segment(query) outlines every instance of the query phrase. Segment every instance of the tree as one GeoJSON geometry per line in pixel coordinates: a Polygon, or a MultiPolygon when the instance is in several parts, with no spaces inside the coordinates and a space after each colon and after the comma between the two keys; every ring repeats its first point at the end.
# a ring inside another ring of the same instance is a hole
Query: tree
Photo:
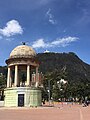
{"type": "Polygon", "coordinates": [[[6,79],[5,74],[4,76],[1,72],[0,74],[0,88],[4,88],[6,85],[6,79]]]}

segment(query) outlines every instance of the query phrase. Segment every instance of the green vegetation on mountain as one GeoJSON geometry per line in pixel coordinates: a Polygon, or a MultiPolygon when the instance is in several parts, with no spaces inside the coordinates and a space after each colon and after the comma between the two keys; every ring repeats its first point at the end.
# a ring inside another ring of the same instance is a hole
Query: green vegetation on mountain
{"type": "Polygon", "coordinates": [[[74,53],[70,52],[71,53],[39,53],[37,57],[40,62],[40,71],[42,71],[44,75],[44,87],[46,92],[47,92],[48,86],[48,81],[50,81],[51,96],[52,96],[54,100],[58,100],[59,98],[63,99],[64,98],[68,99],[69,98],[74,98],[85,99],[87,96],[89,99],[90,95],[90,65],[89,65],[85,63],[74,53]],[[56,84],[62,79],[63,79],[67,81],[67,84],[56,84]]]}
{"type": "Polygon", "coordinates": [[[41,71],[45,74],[47,74],[49,72],[53,72],[55,74],[59,74],[60,77],[65,79],[69,81],[74,81],[79,82],[79,81],[81,82],[86,81],[90,81],[90,65],[89,65],[85,63],[74,53],[70,52],[71,53],[40,53],[37,55],[38,59],[40,62],[40,71],[41,71]]]}
{"type": "MultiPolygon", "coordinates": [[[[64,100],[73,98],[76,99],[76,98],[81,99],[85,99],[86,97],[90,98],[90,65],[87,64],[82,61],[75,53],[70,52],[68,53],[41,53],[37,54],[37,58],[40,63],[39,71],[43,73],[44,77],[43,82],[44,88],[43,95],[44,99],[47,99],[48,97],[48,92],[47,92],[49,88],[49,82],[50,84],[50,96],[55,100],[62,99],[64,100]],[[68,82],[66,84],[60,83],[61,78],[62,79],[68,82]]],[[[4,67],[0,67],[0,85],[1,87],[5,86],[6,82],[7,67],[5,65],[4,67]]]]}

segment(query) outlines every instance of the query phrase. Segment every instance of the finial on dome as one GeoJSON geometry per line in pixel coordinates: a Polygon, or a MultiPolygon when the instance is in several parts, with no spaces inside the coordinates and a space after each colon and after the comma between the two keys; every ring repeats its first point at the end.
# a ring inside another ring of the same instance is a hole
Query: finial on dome
{"type": "Polygon", "coordinates": [[[24,42],[21,43],[24,45],[26,45],[26,43],[24,42]]]}

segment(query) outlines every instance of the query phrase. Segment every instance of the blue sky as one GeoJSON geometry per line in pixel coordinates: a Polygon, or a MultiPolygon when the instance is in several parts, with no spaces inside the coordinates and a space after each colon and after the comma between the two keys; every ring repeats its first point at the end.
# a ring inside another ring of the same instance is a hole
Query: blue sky
{"type": "Polygon", "coordinates": [[[0,66],[6,65],[5,64],[5,60],[8,59],[10,53],[16,46],[21,45],[21,42],[25,42],[28,44],[27,45],[31,46],[35,49],[37,53],[41,53],[45,51],[46,50],[53,52],[73,52],[77,54],[83,61],[89,64],[90,64],[90,0],[0,0],[0,66]]]}

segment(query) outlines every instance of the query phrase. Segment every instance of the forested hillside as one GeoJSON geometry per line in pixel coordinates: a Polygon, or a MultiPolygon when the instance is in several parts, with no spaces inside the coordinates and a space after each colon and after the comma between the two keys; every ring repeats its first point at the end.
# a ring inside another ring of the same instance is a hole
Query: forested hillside
{"type": "Polygon", "coordinates": [[[84,100],[87,98],[90,99],[90,65],[89,65],[85,63],[74,53],[70,52],[71,53],[41,53],[37,55],[37,57],[40,62],[40,71],[42,71],[44,75],[44,82],[43,80],[44,87],[43,98],[44,96],[46,100],[48,97],[48,93],[47,91],[50,87],[50,95],[53,100],[57,100],[55,101],[62,100],[67,101],[67,100],[71,101],[72,99],[76,101],[77,97],[79,101],[84,100]],[[62,79],[68,82],[65,84],[61,83],[60,80],[62,79]]]}
{"type": "MultiPolygon", "coordinates": [[[[75,53],[70,52],[68,53],[41,53],[37,54],[36,60],[37,58],[40,64],[39,71],[40,72],[42,72],[44,77],[43,78],[43,91],[44,89],[42,96],[43,94],[44,99],[48,99],[48,94],[47,90],[50,89],[50,97],[57,101],[59,99],[63,100],[67,100],[72,98],[76,99],[77,97],[80,101],[80,99],[90,98],[90,65],[87,64],[80,59],[75,53]],[[68,82],[66,84],[60,83],[61,78],[62,79],[68,82]]],[[[5,87],[6,81],[7,67],[5,66],[1,67],[0,68],[0,88],[5,87]]]]}
{"type": "Polygon", "coordinates": [[[49,72],[55,72],[59,74],[60,74],[60,76],[68,80],[69,81],[90,81],[90,65],[89,65],[85,63],[74,53],[70,53],[72,52],[68,53],[40,53],[37,55],[38,59],[40,62],[40,71],[41,71],[45,74],[49,72]]]}

